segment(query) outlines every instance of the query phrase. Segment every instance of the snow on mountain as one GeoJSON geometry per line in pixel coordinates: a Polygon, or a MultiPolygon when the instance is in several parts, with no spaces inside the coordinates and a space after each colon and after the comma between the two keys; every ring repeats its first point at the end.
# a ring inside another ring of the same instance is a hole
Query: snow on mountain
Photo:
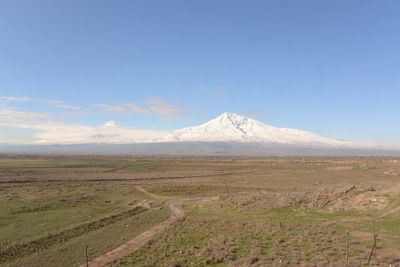
{"type": "Polygon", "coordinates": [[[107,121],[103,126],[103,127],[112,128],[122,128],[122,125],[119,123],[113,120],[109,120],[111,121],[107,121]]]}
{"type": "MultiPolygon", "coordinates": [[[[347,142],[323,137],[313,133],[300,130],[274,127],[253,119],[232,113],[223,113],[218,117],[198,126],[189,127],[173,131],[166,131],[146,130],[123,126],[115,121],[109,121],[102,125],[96,126],[58,122],[51,122],[41,125],[41,130],[34,133],[31,140],[24,139],[16,140],[19,148],[13,151],[55,151],[62,153],[66,151],[81,153],[117,153],[182,155],[207,155],[211,154],[226,155],[366,155],[385,155],[400,154],[400,144],[364,143],[347,142]],[[25,149],[21,145],[28,145],[25,149]],[[60,147],[61,144],[66,146],[60,147]]],[[[8,146],[4,144],[1,145],[1,133],[0,136],[0,144],[2,151],[8,146]]]]}
{"type": "Polygon", "coordinates": [[[173,133],[176,135],[176,140],[187,142],[258,142],[269,143],[292,144],[315,145],[346,145],[350,143],[334,139],[330,139],[322,137],[313,133],[300,130],[285,128],[279,128],[268,125],[253,119],[232,113],[227,113],[227,112],[204,124],[197,126],[184,128],[173,133]]]}
{"type": "Polygon", "coordinates": [[[387,148],[392,146],[383,146],[379,144],[355,143],[326,138],[310,132],[294,129],[274,127],[253,119],[232,113],[223,113],[218,117],[198,126],[189,127],[173,131],[165,131],[145,130],[122,126],[122,125],[115,121],[108,121],[103,125],[95,127],[75,124],[73,125],[64,124],[60,125],[55,125],[35,134],[36,144],[87,144],[92,143],[123,144],[154,143],[177,143],[200,142],[237,142],[250,144],[253,143],[261,143],[305,146],[314,147],[344,147],[353,148],[374,147],[387,148]]]}

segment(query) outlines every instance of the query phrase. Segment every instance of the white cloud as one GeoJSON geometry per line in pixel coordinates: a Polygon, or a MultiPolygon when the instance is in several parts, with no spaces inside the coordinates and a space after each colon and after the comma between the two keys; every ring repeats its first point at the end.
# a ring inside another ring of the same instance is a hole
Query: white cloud
{"type": "MultiPolygon", "coordinates": [[[[67,104],[63,101],[53,100],[42,100],[25,97],[24,98],[10,97],[0,97],[0,126],[5,127],[25,129],[31,129],[34,133],[24,130],[16,130],[15,134],[26,136],[24,137],[13,136],[13,134],[0,133],[0,142],[10,143],[31,144],[62,144],[85,143],[123,143],[152,142],[155,140],[161,140],[168,141],[171,135],[170,132],[146,130],[140,130],[128,127],[124,127],[117,129],[101,126],[91,126],[79,124],[69,123],[62,121],[63,116],[81,116],[93,114],[94,110],[89,108],[73,106],[67,104]],[[18,109],[10,104],[14,101],[26,102],[29,101],[40,103],[42,107],[51,106],[59,107],[65,109],[65,111],[39,112],[18,109]]],[[[157,115],[166,120],[170,120],[179,116],[183,113],[184,108],[176,104],[170,104],[156,97],[150,97],[141,106],[135,103],[129,102],[123,102],[116,104],[98,104],[92,105],[105,112],[126,115],[130,115],[134,113],[145,115],[157,115]]]]}
{"type": "Polygon", "coordinates": [[[80,107],[64,104],[56,104],[58,105],[54,105],[57,107],[67,109],[77,110],[81,109],[80,107]]]}
{"type": "Polygon", "coordinates": [[[151,142],[164,140],[165,136],[168,136],[169,132],[164,131],[140,130],[128,127],[110,127],[105,125],[99,126],[88,126],[76,124],[66,124],[62,125],[59,125],[50,129],[34,134],[38,144],[73,144],[96,143],[113,143],[117,144],[151,142]]]}
{"type": "Polygon", "coordinates": [[[0,102],[24,102],[33,101],[33,99],[28,97],[21,97],[5,96],[0,96],[0,102]]]}
{"type": "MultiPolygon", "coordinates": [[[[157,115],[161,117],[165,120],[170,120],[174,118],[183,113],[183,107],[178,105],[174,105],[161,100],[160,98],[152,96],[143,103],[146,103],[142,106],[132,102],[122,102],[115,104],[110,104],[106,103],[102,104],[93,104],[92,106],[96,107],[105,112],[128,116],[134,113],[138,113],[144,115],[157,115]]],[[[63,101],[48,99],[44,100],[26,97],[0,96],[0,103],[17,102],[26,102],[30,101],[39,103],[44,104],[48,104],[52,106],[64,109],[75,110],[74,115],[86,115],[90,114],[87,109],[77,106],[67,104],[63,101]],[[85,112],[78,112],[82,110],[85,110],[85,112]]]]}
{"type": "Polygon", "coordinates": [[[131,102],[123,102],[116,104],[96,104],[92,105],[95,106],[106,112],[115,113],[127,116],[131,115],[133,113],[137,113],[145,115],[157,115],[161,117],[166,120],[172,119],[179,115],[183,112],[183,108],[181,106],[173,105],[167,103],[156,97],[151,97],[145,101],[146,106],[145,108],[131,102]]]}
{"type": "Polygon", "coordinates": [[[178,106],[174,106],[165,102],[162,101],[158,98],[154,97],[150,97],[150,99],[145,101],[148,106],[148,107],[151,112],[151,114],[155,114],[161,116],[163,119],[168,120],[172,119],[182,113],[182,107],[178,106]]]}
{"type": "Polygon", "coordinates": [[[122,102],[118,104],[94,104],[93,106],[99,107],[102,110],[107,112],[120,114],[123,115],[129,115],[132,113],[149,114],[149,112],[143,108],[139,106],[134,103],[128,102],[122,102]]]}
{"type": "Polygon", "coordinates": [[[38,129],[37,125],[42,121],[51,119],[52,117],[51,113],[48,112],[42,113],[31,112],[14,110],[6,107],[0,107],[0,125],[3,126],[23,128],[27,128],[38,129]]]}
{"type": "Polygon", "coordinates": [[[4,96],[0,96],[0,103],[19,102],[31,102],[44,103],[48,103],[52,105],[53,106],[65,109],[69,109],[78,110],[82,108],[80,107],[66,104],[64,101],[52,100],[48,100],[50,99],[44,100],[36,99],[28,97],[24,97],[4,96]]]}
{"type": "Polygon", "coordinates": [[[60,115],[67,116],[82,116],[91,115],[92,113],[88,111],[85,111],[80,110],[76,111],[73,111],[61,112],[60,115]]]}
{"type": "Polygon", "coordinates": [[[52,100],[46,100],[43,102],[47,102],[51,104],[56,107],[66,109],[79,110],[83,108],[80,107],[66,104],[64,101],[52,100]]]}
{"type": "Polygon", "coordinates": [[[18,136],[12,135],[12,136],[4,134],[0,134],[0,143],[13,144],[20,144],[18,145],[24,144],[26,145],[34,143],[37,141],[31,136],[18,136]]]}
{"type": "Polygon", "coordinates": [[[0,135],[0,142],[26,144],[31,143],[53,144],[51,143],[63,144],[76,142],[81,143],[89,141],[92,141],[87,133],[91,133],[93,136],[97,132],[94,127],[76,124],[71,124],[54,120],[53,114],[46,112],[40,113],[25,111],[21,111],[2,106],[0,106],[0,126],[37,130],[39,131],[35,133],[29,138],[18,138],[14,136],[8,136],[4,134],[0,135]]]}

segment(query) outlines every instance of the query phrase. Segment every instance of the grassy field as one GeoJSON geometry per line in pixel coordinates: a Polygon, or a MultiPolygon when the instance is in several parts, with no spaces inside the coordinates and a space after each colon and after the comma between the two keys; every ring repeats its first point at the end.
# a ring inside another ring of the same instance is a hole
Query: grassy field
{"type": "MultiPolygon", "coordinates": [[[[200,199],[184,205],[185,217],[165,229],[148,244],[114,264],[129,266],[203,266],[207,265],[226,266],[256,266],[316,264],[321,265],[345,265],[348,256],[351,266],[366,265],[373,245],[374,227],[377,238],[377,259],[380,264],[398,266],[400,261],[400,160],[395,158],[221,158],[202,157],[196,158],[174,157],[32,156],[5,156],[0,156],[0,266],[76,266],[85,262],[85,248],[88,244],[89,260],[106,253],[166,219],[170,215],[169,204],[176,199],[200,199]],[[137,185],[153,194],[165,198],[153,197],[138,190],[137,185]]],[[[370,264],[376,263],[373,256],[370,264]]]]}

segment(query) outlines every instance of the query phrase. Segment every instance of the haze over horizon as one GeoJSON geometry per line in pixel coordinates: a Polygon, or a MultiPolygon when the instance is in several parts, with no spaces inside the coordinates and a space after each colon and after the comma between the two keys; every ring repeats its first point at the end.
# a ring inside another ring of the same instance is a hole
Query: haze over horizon
{"type": "Polygon", "coordinates": [[[40,134],[74,128],[78,131],[100,126],[112,120],[130,128],[169,131],[202,124],[226,112],[241,114],[276,127],[299,129],[325,137],[357,142],[400,143],[399,105],[400,93],[399,58],[400,37],[397,33],[400,26],[398,12],[400,5],[397,1],[338,1],[332,2],[310,1],[255,1],[250,3],[243,1],[152,1],[117,1],[30,1],[26,0],[0,1],[0,139],[0,143],[31,143],[40,134]]]}

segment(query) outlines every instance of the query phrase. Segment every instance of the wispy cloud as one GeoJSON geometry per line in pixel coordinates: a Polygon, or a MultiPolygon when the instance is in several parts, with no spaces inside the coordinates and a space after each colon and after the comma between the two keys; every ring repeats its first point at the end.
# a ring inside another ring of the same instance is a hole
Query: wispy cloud
{"type": "MultiPolygon", "coordinates": [[[[172,104],[164,101],[158,97],[152,96],[141,105],[131,102],[127,102],[127,101],[114,104],[107,103],[93,104],[92,107],[96,107],[104,112],[113,113],[124,116],[129,116],[135,113],[146,115],[157,115],[166,120],[171,120],[183,114],[184,108],[176,103],[172,104]]],[[[62,109],[70,110],[74,112],[68,112],[58,113],[61,115],[89,115],[94,111],[87,107],[81,107],[69,104],[64,101],[49,99],[39,99],[27,97],[0,96],[0,103],[9,104],[12,102],[34,102],[62,109]]]]}
{"type": "Polygon", "coordinates": [[[131,113],[150,114],[148,113],[150,112],[134,103],[128,102],[120,102],[122,103],[114,104],[94,104],[93,106],[100,108],[103,111],[111,113],[114,113],[127,116],[133,114],[131,113]]]}
{"type": "Polygon", "coordinates": [[[166,120],[170,120],[179,115],[182,113],[183,109],[182,107],[176,105],[172,105],[162,101],[158,98],[154,97],[150,97],[150,99],[145,101],[151,114],[155,114],[160,116],[161,117],[166,120]]]}
{"type": "Polygon", "coordinates": [[[78,110],[76,111],[68,111],[59,113],[62,115],[69,116],[83,116],[90,115],[93,113],[90,111],[86,111],[78,110]]]}
{"type": "Polygon", "coordinates": [[[134,113],[137,113],[145,115],[157,115],[161,117],[165,120],[169,120],[174,118],[179,115],[183,112],[183,107],[177,105],[173,105],[163,101],[156,97],[151,97],[145,101],[145,107],[139,106],[138,104],[130,102],[123,102],[116,104],[96,104],[92,105],[95,106],[106,112],[115,113],[122,115],[128,116],[134,113]]]}
{"type": "Polygon", "coordinates": [[[55,107],[66,109],[78,110],[83,108],[76,106],[70,105],[66,103],[63,101],[47,99],[45,100],[27,97],[23,97],[5,96],[0,96],[0,103],[20,102],[33,102],[45,104],[49,104],[55,107]]]}
{"type": "Polygon", "coordinates": [[[0,96],[0,102],[24,102],[33,101],[33,99],[28,97],[22,97],[6,96],[0,96]]]}
{"type": "Polygon", "coordinates": [[[28,111],[21,111],[6,107],[0,107],[0,125],[3,126],[23,128],[27,128],[38,129],[38,125],[45,120],[49,120],[53,118],[51,113],[47,112],[41,113],[32,112],[28,111]]]}
{"type": "Polygon", "coordinates": [[[52,100],[45,100],[44,102],[50,103],[52,106],[65,109],[79,110],[83,108],[80,107],[66,104],[64,101],[52,100]]]}
{"type": "MultiPolygon", "coordinates": [[[[194,111],[185,107],[180,105],[178,100],[171,102],[167,102],[157,97],[150,97],[142,103],[122,102],[115,104],[106,103],[93,105],[84,107],[73,106],[59,100],[39,99],[24,97],[0,96],[0,126],[13,128],[30,129],[35,133],[29,132],[26,139],[11,135],[7,136],[7,133],[0,133],[0,142],[17,143],[57,144],[103,142],[103,141],[119,143],[129,143],[142,141],[147,142],[160,138],[161,131],[141,130],[125,127],[122,129],[115,129],[111,127],[86,125],[66,122],[63,118],[67,116],[84,116],[94,114],[100,110],[107,113],[112,113],[127,116],[134,114],[151,115],[156,115],[167,121],[180,117],[181,118],[186,116],[199,115],[205,111],[194,111]],[[51,110],[51,112],[30,111],[32,103],[25,106],[17,105],[11,102],[32,102],[39,104],[42,110],[51,110]],[[51,107],[58,107],[64,110],[53,109],[48,109],[51,107]]],[[[162,136],[169,136],[163,133],[162,136]]]]}
{"type": "Polygon", "coordinates": [[[81,142],[88,140],[84,133],[89,131],[96,132],[94,127],[76,124],[73,124],[60,121],[55,118],[53,113],[48,112],[38,113],[39,112],[22,111],[0,105],[0,126],[36,130],[32,135],[22,138],[15,136],[11,136],[0,134],[0,142],[22,144],[55,143],[61,144],[75,142],[73,141],[81,142]]]}
{"type": "Polygon", "coordinates": [[[66,109],[78,110],[82,108],[80,107],[75,106],[64,104],[59,104],[57,105],[54,106],[61,108],[66,109]]]}

